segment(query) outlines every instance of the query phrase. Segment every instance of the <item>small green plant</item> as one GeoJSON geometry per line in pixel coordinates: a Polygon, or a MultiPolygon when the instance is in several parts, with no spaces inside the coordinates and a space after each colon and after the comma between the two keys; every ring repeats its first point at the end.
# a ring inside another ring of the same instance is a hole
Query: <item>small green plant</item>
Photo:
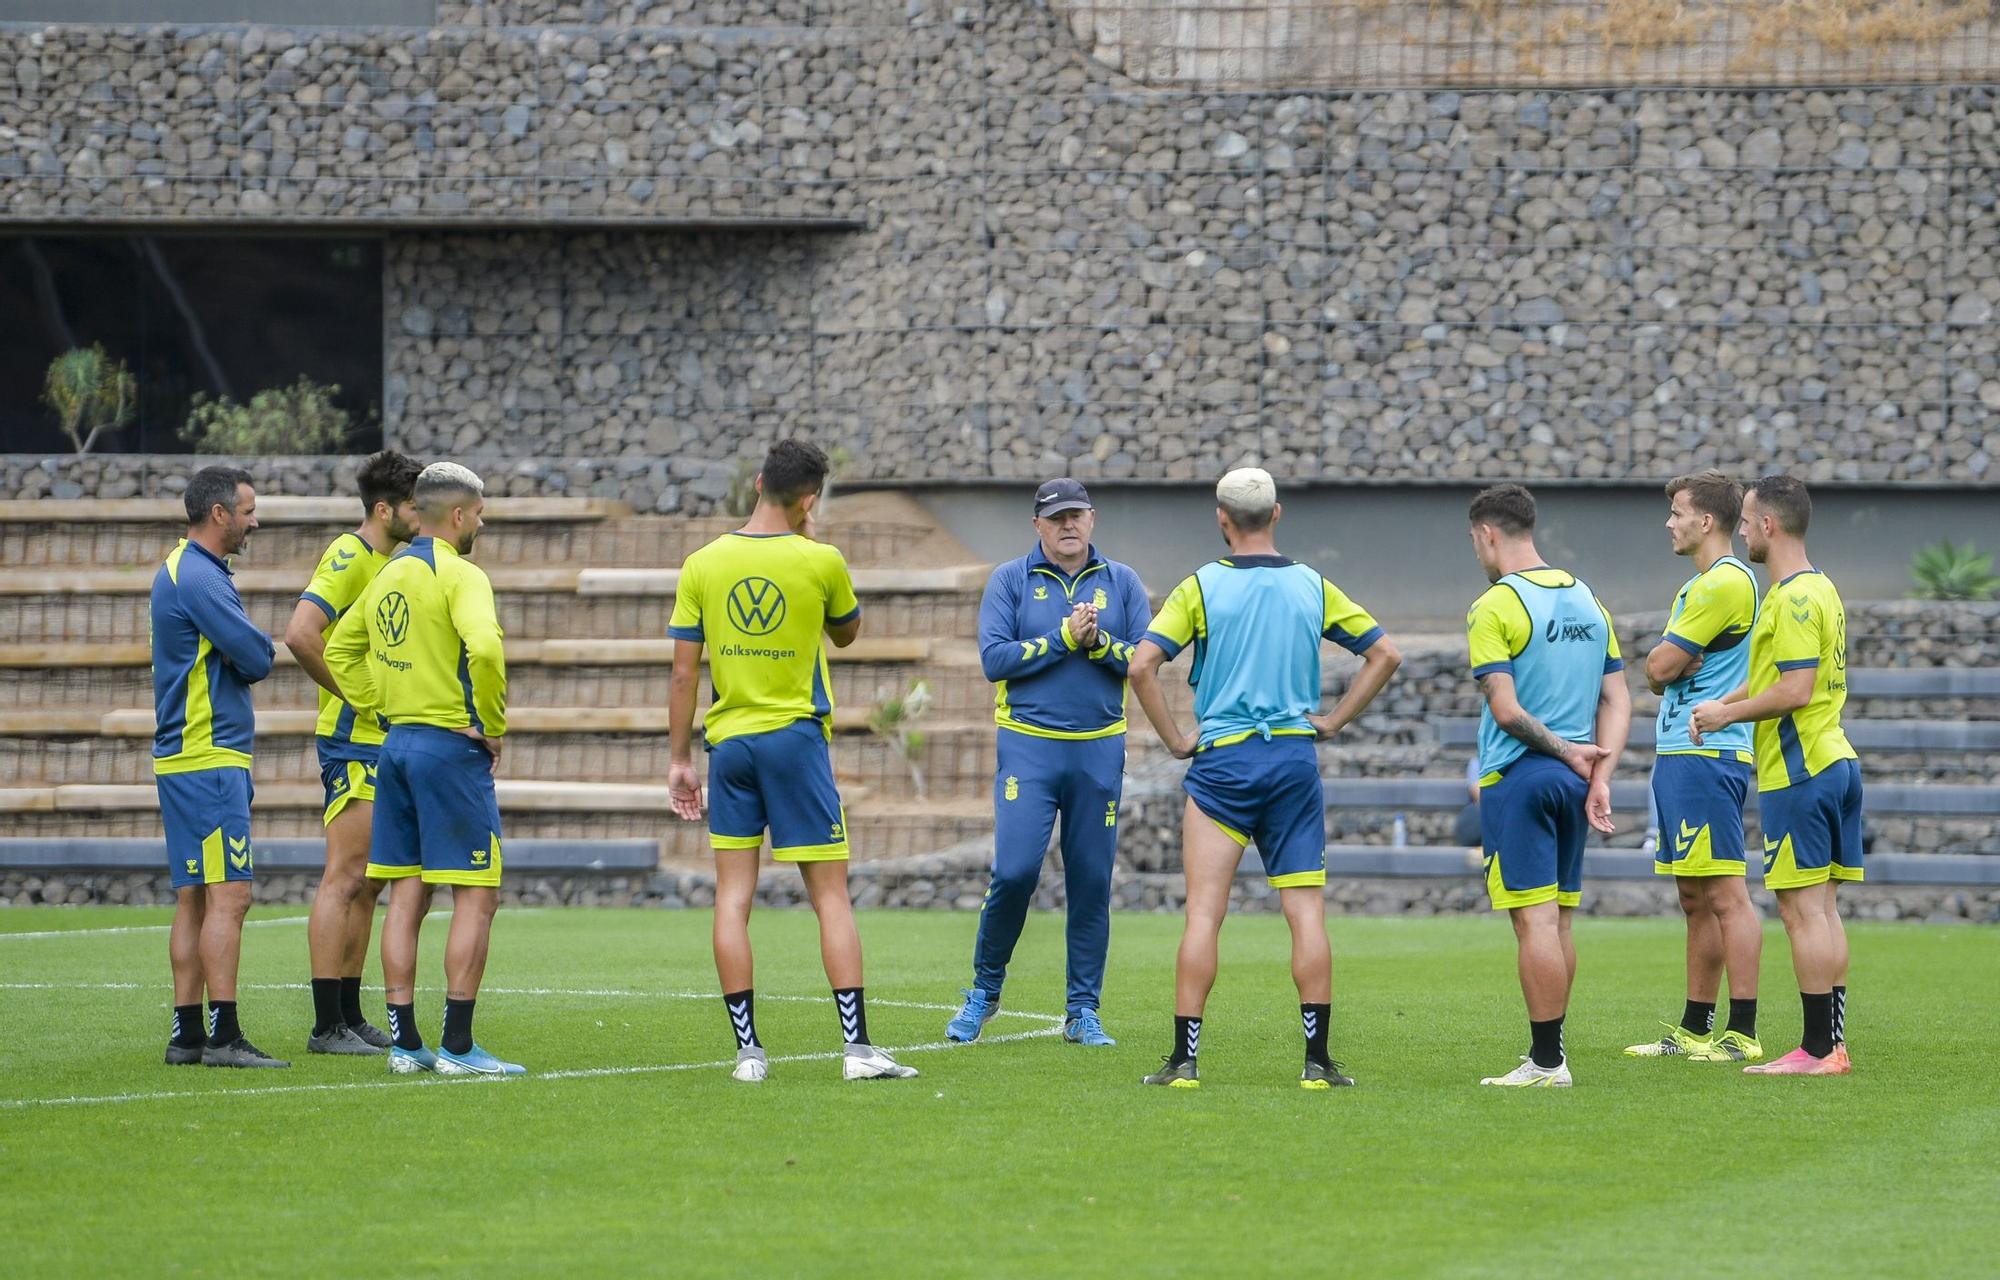
{"type": "Polygon", "coordinates": [[[926,798],[926,782],[918,760],[926,738],[915,725],[930,711],[933,697],[927,681],[917,679],[903,697],[884,700],[869,717],[868,726],[871,732],[888,742],[902,758],[910,773],[916,798],[921,801],[926,798]]]}
{"type": "Polygon", "coordinates": [[[78,454],[88,453],[105,430],[117,430],[130,422],[136,411],[136,382],[122,361],[110,358],[100,344],[73,349],[55,358],[47,371],[42,400],[56,415],[78,454]]]}
{"type": "Polygon", "coordinates": [[[337,385],[322,385],[302,376],[292,387],[259,391],[244,405],[225,397],[213,399],[197,393],[180,436],[198,453],[229,456],[310,455],[340,452],[354,429],[352,415],[336,403],[341,388],[337,385]]]}
{"type": "Polygon", "coordinates": [[[1913,557],[1910,568],[1915,587],[1914,598],[1932,600],[1991,600],[2000,590],[2000,577],[1993,573],[1993,556],[1979,553],[1971,542],[1956,546],[1947,539],[1922,548],[1913,557]]]}

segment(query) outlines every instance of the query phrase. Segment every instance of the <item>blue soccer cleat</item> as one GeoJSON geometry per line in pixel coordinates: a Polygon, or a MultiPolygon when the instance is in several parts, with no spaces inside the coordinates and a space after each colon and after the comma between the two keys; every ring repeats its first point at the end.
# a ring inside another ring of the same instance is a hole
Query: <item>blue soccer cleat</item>
{"type": "Polygon", "coordinates": [[[1088,1046],[1114,1046],[1117,1042],[1106,1033],[1096,1009],[1081,1009],[1071,1014],[1064,1025],[1062,1034],[1065,1041],[1088,1046]]]}
{"type": "Polygon", "coordinates": [[[387,1054],[387,1067],[390,1072],[396,1074],[416,1074],[436,1071],[438,1066],[438,1055],[428,1047],[420,1046],[414,1050],[392,1045],[387,1054]]]}
{"type": "Polygon", "coordinates": [[[963,990],[964,1003],[958,1013],[947,1023],[946,1038],[962,1043],[976,1040],[985,1026],[1000,1010],[1000,999],[998,995],[989,995],[979,988],[963,990]]]}
{"type": "Polygon", "coordinates": [[[476,1043],[464,1054],[456,1054],[441,1048],[437,1052],[435,1069],[439,1075],[495,1077],[526,1074],[526,1066],[502,1061],[476,1043]]]}

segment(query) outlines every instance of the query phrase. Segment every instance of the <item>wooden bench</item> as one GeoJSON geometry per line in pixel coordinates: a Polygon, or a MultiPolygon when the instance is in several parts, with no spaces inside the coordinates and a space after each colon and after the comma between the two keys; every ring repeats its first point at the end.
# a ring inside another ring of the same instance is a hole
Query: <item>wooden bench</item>
{"type": "MultiPolygon", "coordinates": [[[[1459,809],[1469,802],[1467,787],[1463,778],[1328,778],[1324,784],[1328,809],[1370,809],[1387,811],[1405,809],[1459,809]]],[[[1896,784],[1875,782],[1866,787],[1865,808],[1879,812],[1943,817],[2000,815],[2000,785],[1932,784],[1896,784]]],[[[1649,784],[1642,780],[1616,780],[1611,789],[1614,809],[1643,813],[1649,806],[1649,784]]],[[[1753,812],[1757,807],[1757,795],[1753,789],[1745,807],[1753,812]]]]}
{"type": "MultiPolygon", "coordinates": [[[[86,871],[123,872],[158,872],[164,875],[167,865],[164,840],[145,838],[58,837],[46,839],[0,838],[0,870],[65,872],[86,871]]],[[[505,841],[503,854],[506,873],[622,874],[650,872],[659,864],[661,849],[659,840],[633,839],[564,840],[531,838],[505,841]]],[[[255,863],[258,872],[319,871],[325,863],[325,842],[316,839],[274,838],[255,840],[255,863]]]]}
{"type": "MultiPolygon", "coordinates": [[[[1843,725],[1848,739],[1858,750],[1983,752],[2000,750],[2000,721],[1958,721],[1902,720],[1857,718],[1843,725]]],[[[1477,745],[1479,721],[1469,718],[1456,718],[1439,723],[1439,742],[1447,747],[1469,748],[1477,745]]],[[[1657,743],[1657,723],[1649,717],[1634,717],[1628,739],[1629,748],[1651,751],[1657,743]]]]}
{"type": "MultiPolygon", "coordinates": [[[[150,738],[156,729],[155,712],[146,709],[32,708],[0,711],[0,736],[98,736],[120,738],[150,738]]],[[[610,733],[663,734],[669,732],[668,709],[664,707],[521,707],[508,710],[509,733],[610,733]]],[[[289,708],[257,711],[256,726],[259,736],[313,734],[317,720],[317,709],[289,708]]],[[[836,707],[833,725],[838,732],[865,732],[872,707],[836,707]]]]}

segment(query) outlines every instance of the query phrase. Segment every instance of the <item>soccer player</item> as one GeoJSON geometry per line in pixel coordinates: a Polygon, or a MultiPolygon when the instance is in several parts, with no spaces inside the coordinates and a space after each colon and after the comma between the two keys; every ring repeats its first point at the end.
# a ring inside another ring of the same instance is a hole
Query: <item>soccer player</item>
{"type": "Polygon", "coordinates": [[[422,466],[399,452],[385,451],[365,461],[357,477],[365,517],[359,527],[332,540],[286,626],[285,642],[300,665],[319,686],[316,747],[325,793],[326,864],[307,925],[315,1019],[308,1052],[353,1055],[379,1054],[389,1049],[391,1037],[367,1021],[360,1003],[361,978],[382,881],[367,877],[378,755],[385,731],[373,716],[363,717],[342,700],[324,659],[325,636],[388,561],[390,551],[413,538],[416,516],[410,493],[422,466]]]}
{"type": "Polygon", "coordinates": [[[1689,738],[1688,715],[1695,704],[1738,687],[1748,676],[1751,631],[1758,615],[1757,584],[1751,567],[1731,553],[1742,500],[1742,486],[1715,470],[1677,477],[1665,486],[1670,505],[1666,524],[1674,554],[1692,558],[1697,572],[1679,589],[1672,603],[1666,632],[1645,660],[1646,681],[1660,699],[1652,790],[1661,835],[1655,850],[1655,872],[1674,876],[1686,923],[1687,994],[1682,1020],[1659,1039],[1627,1048],[1626,1054],[1643,1057],[1685,1055],[1695,1061],[1756,1061],[1764,1056],[1754,1031],[1762,927],[1744,884],[1742,807],[1753,777],[1753,741],[1747,725],[1711,733],[1700,747],[1689,738]],[[1714,1034],[1716,1002],[1725,965],[1729,976],[1729,1017],[1725,1030],[1714,1034]]]}
{"type": "Polygon", "coordinates": [[[1273,532],[1282,512],[1270,474],[1254,466],[1228,472],[1217,485],[1217,522],[1230,553],[1178,583],[1144,637],[1130,666],[1131,681],[1151,724],[1176,758],[1193,760],[1184,777],[1183,863],[1186,882],[1186,923],[1176,962],[1175,1043],[1161,1070],[1143,1078],[1147,1085],[1198,1088],[1197,1060],[1203,1011],[1217,972],[1219,934],[1242,851],[1255,840],[1269,884],[1277,889],[1292,938],[1292,962],[1305,1040],[1304,1089],[1327,1089],[1354,1084],[1328,1052],[1332,966],[1324,917],[1325,853],[1324,796],[1314,742],[1335,736],[1367,707],[1400,665],[1400,653],[1369,614],[1313,569],[1278,553],[1273,532]],[[1159,680],[1159,667],[1192,644],[1197,729],[1183,733],[1174,720],[1159,680]],[[1322,638],[1363,657],[1363,666],[1332,711],[1320,715],[1322,638]]]}
{"type": "Polygon", "coordinates": [[[1037,488],[1033,506],[1037,544],[1029,554],[995,568],[982,598],[979,637],[984,675],[996,685],[995,860],[974,946],[974,984],[945,1031],[950,1040],[971,1041],[998,1010],[1007,967],[1021,932],[1058,813],[1067,899],[1067,989],[1064,1039],[1087,1045],[1114,1045],[1099,1019],[1099,1006],[1110,931],[1110,896],[1125,755],[1127,669],[1135,644],[1150,622],[1150,604],[1137,574],[1126,565],[1100,557],[1092,541],[1095,513],[1085,485],[1060,477],[1037,488]]]}
{"type": "Polygon", "coordinates": [[[709,762],[710,841],[717,863],[713,940],[719,979],[738,1049],[734,1080],[764,1081],[769,1065],[754,1023],[753,961],[748,925],[766,829],[775,861],[797,864],[819,923],[822,959],[834,996],[845,1048],[841,1068],[845,1080],[915,1077],[918,1073],[871,1044],[867,1030],[861,949],[847,888],[848,835],[830,757],[833,699],[822,634],[839,648],[851,644],[860,632],[860,608],[847,567],[837,548],[816,541],[813,512],[829,466],[824,452],[810,443],[784,440],[770,447],[756,481],[758,501],[747,525],[696,550],[683,565],[669,627],[676,649],[670,689],[670,803],[679,818],[700,821],[703,798],[691,754],[702,651],[707,647],[714,695],[702,731],[709,762]]]}
{"type": "Polygon", "coordinates": [[[1830,580],[1811,565],[1804,542],[1812,508],[1805,484],[1794,478],[1777,474],[1754,481],[1744,498],[1741,525],[1750,560],[1766,565],[1772,581],[1751,636],[1748,680],[1721,699],[1700,702],[1691,713],[1691,739],[1697,746],[1734,725],[1753,723],[1764,848],[1764,884],[1775,892],[1792,950],[1803,1006],[1804,1033],[1801,1047],[1774,1061],[1744,1068],[1755,1074],[1842,1075],[1852,1070],[1843,1032],[1849,948],[1835,897],[1838,882],[1863,880],[1862,784],[1857,755],[1843,733],[1840,715],[1847,697],[1845,605],[1830,580]]]}
{"type": "Polygon", "coordinates": [[[1611,618],[1589,587],[1566,571],[1547,566],[1535,545],[1536,502],[1523,486],[1503,483],[1476,494],[1468,511],[1473,552],[1492,585],[1468,613],[1469,657],[1484,699],[1480,728],[1482,845],[1492,908],[1509,911],[1517,939],[1519,975],[1530,1021],[1531,1053],[1515,1068],[1483,1085],[1565,1087],[1573,1083],[1563,1044],[1563,1023],[1577,967],[1570,918],[1580,901],[1586,825],[1611,832],[1609,783],[1629,730],[1630,698],[1611,618]]]}
{"type": "Polygon", "coordinates": [[[381,714],[390,725],[380,749],[367,876],[396,882],[382,930],[384,989],[393,1040],[387,1060],[391,1072],[478,1076],[523,1074],[525,1067],[502,1060],[479,1045],[472,1036],[475,1005],[486,964],[502,869],[501,827],[493,776],[506,732],[506,675],[501,632],[489,579],[467,557],[482,527],[483,482],[459,463],[437,462],[425,467],[412,485],[418,536],[384,566],[336,625],[324,655],[342,699],[361,716],[381,714]],[[431,896],[412,888],[452,885],[453,908],[444,958],[447,994],[440,1045],[435,1054],[425,1046],[413,1012],[419,930],[431,896]]]}
{"type": "Polygon", "coordinates": [[[251,1044],[240,1029],[236,995],[242,924],[252,899],[253,853],[250,833],[254,723],[250,686],[270,674],[275,650],[270,638],[248,618],[227,563],[258,526],[252,477],[240,469],[212,465],[195,472],[183,496],[190,527],[155,576],[150,598],[150,626],[156,718],[153,759],[177,911],[169,935],[174,991],[174,1029],[165,1054],[165,1064],[258,1068],[288,1067],[251,1044]],[[205,1033],[200,1015],[204,989],[210,1005],[205,1033]]]}

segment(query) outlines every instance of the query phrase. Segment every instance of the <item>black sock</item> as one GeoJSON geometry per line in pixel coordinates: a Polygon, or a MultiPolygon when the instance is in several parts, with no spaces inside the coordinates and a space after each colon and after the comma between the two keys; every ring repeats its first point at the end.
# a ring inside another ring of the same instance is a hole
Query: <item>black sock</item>
{"type": "Polygon", "coordinates": [[[216,1047],[227,1046],[242,1037],[237,1014],[237,1003],[233,1001],[211,1001],[209,1003],[209,1044],[216,1047]]]}
{"type": "Polygon", "coordinates": [[[472,1026],[476,1000],[447,998],[440,1047],[449,1052],[462,1055],[470,1052],[473,1046],[472,1026]]]}
{"type": "Polygon", "coordinates": [[[1755,1029],[1757,1012],[1757,998],[1739,999],[1732,997],[1729,1002],[1729,1015],[1726,1030],[1740,1033],[1747,1038],[1756,1039],[1755,1029]]]}
{"type": "Polygon", "coordinates": [[[339,1003],[341,1020],[349,1027],[360,1027],[366,1025],[366,1019],[361,1006],[361,976],[339,978],[339,1003]]]}
{"type": "Polygon", "coordinates": [[[1844,1027],[1846,995],[1846,985],[1834,985],[1832,989],[1833,1006],[1832,1011],[1832,1039],[1835,1044],[1845,1044],[1844,1027]]]}
{"type": "Polygon", "coordinates": [[[1531,1059],[1536,1066],[1552,1069],[1564,1063],[1563,1028],[1564,1018],[1560,1016],[1552,1020],[1544,1021],[1531,1021],[1531,1059]]]}
{"type": "Polygon", "coordinates": [[[752,1047],[762,1047],[754,1026],[754,992],[752,988],[733,993],[725,993],[723,997],[739,1050],[752,1047]]]}
{"type": "Polygon", "coordinates": [[[833,990],[843,1037],[848,1044],[869,1044],[863,988],[858,986],[850,988],[839,988],[833,990]]]}
{"type": "Polygon", "coordinates": [[[1804,1027],[1802,1045],[1806,1052],[1817,1058],[1826,1058],[1833,1051],[1833,997],[1831,993],[1801,993],[1804,1027]]]}
{"type": "Polygon", "coordinates": [[[312,1034],[318,1036],[331,1031],[341,1025],[340,1006],[340,980],[336,978],[311,978],[310,983],[315,1018],[312,1034]]]}
{"type": "Polygon", "coordinates": [[[1300,1007],[1303,1028],[1306,1044],[1305,1052],[1307,1061],[1323,1065],[1328,1065],[1328,1027],[1331,1004],[1308,1004],[1302,1003],[1300,1007]]]}
{"type": "Polygon", "coordinates": [[[1202,1021],[1201,1016],[1185,1017],[1176,1015],[1175,1020],[1176,1043],[1170,1060],[1172,1064],[1195,1061],[1197,1057],[1202,1021]]]}
{"type": "Polygon", "coordinates": [[[392,1038],[396,1047],[411,1051],[424,1049],[424,1043],[417,1027],[413,1003],[399,1005],[391,1003],[386,1006],[392,1038]]]}
{"type": "Polygon", "coordinates": [[[1680,1024],[1682,1028],[1698,1036],[1705,1036],[1712,1032],[1716,1006],[1713,1002],[1703,1003],[1690,999],[1685,1002],[1683,1017],[1680,1024]]]}
{"type": "Polygon", "coordinates": [[[186,1048],[202,1048],[206,1038],[202,1015],[202,1005],[198,1003],[174,1006],[174,1017],[171,1041],[176,1046],[186,1048]]]}

